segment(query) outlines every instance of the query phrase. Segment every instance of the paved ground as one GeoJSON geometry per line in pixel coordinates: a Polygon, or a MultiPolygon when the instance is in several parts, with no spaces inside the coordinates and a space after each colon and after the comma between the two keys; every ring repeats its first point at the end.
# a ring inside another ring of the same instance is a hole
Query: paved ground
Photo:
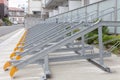
{"type": "Polygon", "coordinates": [[[0,37],[0,39],[5,40],[1,43],[0,44],[0,80],[10,80],[10,78],[8,74],[9,73],[4,72],[3,70],[3,66],[6,61],[9,60],[9,55],[13,52],[13,48],[14,49],[16,45],[23,33],[24,29],[20,29],[18,30],[13,32],[2,37],[0,37]],[[9,37],[10,35],[12,37],[9,37]],[[8,39],[5,38],[7,38],[8,36],[8,39]]]}
{"type": "Polygon", "coordinates": [[[21,24],[17,25],[7,26],[0,26],[0,37],[12,32],[19,29],[23,27],[23,25],[21,24]]]}
{"type": "Polygon", "coordinates": [[[4,35],[6,35],[15,31],[19,29],[24,27],[24,25],[22,24],[18,24],[20,25],[7,26],[0,26],[0,37],[2,37],[3,36],[5,37],[4,38],[0,38],[0,43],[4,41],[5,40],[11,36],[8,36],[6,38],[4,35]]]}
{"type": "MultiPolygon", "coordinates": [[[[105,63],[112,69],[113,73],[107,73],[101,70],[95,66],[90,63],[89,63],[85,60],[72,61],[56,63],[51,63],[50,66],[52,74],[53,75],[51,79],[48,80],[120,80],[120,57],[118,57],[114,55],[112,55],[112,57],[105,59],[105,63]]],[[[9,60],[9,54],[14,50],[12,49],[16,46],[15,45],[20,38],[21,36],[24,31],[23,29],[19,29],[21,30],[16,30],[18,31],[12,33],[8,35],[5,36],[8,37],[11,35],[14,35],[2,43],[0,45],[0,80],[11,80],[9,76],[9,72],[4,72],[2,68],[3,64],[8,60],[9,60]]],[[[43,75],[43,71],[41,67],[42,66],[36,65],[30,65],[28,66],[23,69],[19,70],[16,74],[16,78],[13,80],[40,80],[40,76],[43,75]]]]}

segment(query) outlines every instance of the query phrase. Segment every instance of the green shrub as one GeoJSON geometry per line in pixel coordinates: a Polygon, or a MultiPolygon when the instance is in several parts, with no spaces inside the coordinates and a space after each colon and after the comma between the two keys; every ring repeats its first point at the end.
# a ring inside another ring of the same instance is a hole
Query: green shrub
{"type": "Polygon", "coordinates": [[[113,40],[113,39],[118,39],[115,36],[112,35],[105,35],[103,36],[103,41],[105,44],[104,45],[106,48],[108,48],[116,43],[116,40],[113,40]],[[105,43],[105,42],[108,42],[108,43],[105,43]],[[108,42],[109,40],[110,42],[108,42]],[[111,40],[111,41],[110,41],[111,40]]]}
{"type": "MultiPolygon", "coordinates": [[[[112,46],[118,42],[120,42],[120,35],[115,36],[117,35],[104,35],[103,38],[103,42],[105,42],[109,41],[111,42],[109,42],[105,44],[104,45],[106,49],[108,49],[112,47],[112,46]],[[111,40],[111,41],[110,41],[110,40],[111,40]]],[[[120,45],[119,45],[115,48],[114,49],[112,52],[115,54],[120,54],[120,45]]]]}
{"type": "Polygon", "coordinates": [[[3,22],[0,18],[0,26],[2,26],[3,22]]]}
{"type": "Polygon", "coordinates": [[[3,19],[3,23],[4,21],[7,26],[13,25],[12,24],[12,22],[7,18],[3,18],[2,21],[3,19]]]}
{"type": "Polygon", "coordinates": [[[117,55],[120,54],[120,48],[115,48],[112,52],[117,55]]]}
{"type": "Polygon", "coordinates": [[[73,34],[80,31],[80,29],[75,29],[74,31],[73,29],[73,34]]]}
{"type": "MultiPolygon", "coordinates": [[[[86,38],[88,38],[98,35],[98,29],[96,29],[91,32],[85,35],[86,38]]],[[[98,37],[97,37],[90,39],[86,41],[88,44],[98,44],[98,37]]],[[[108,26],[103,26],[102,30],[102,34],[103,36],[107,34],[108,34],[109,30],[107,27],[108,26]]]]}
{"type": "MultiPolygon", "coordinates": [[[[75,33],[81,30],[77,29],[74,29],[73,31],[66,34],[66,36],[70,36],[75,33]]],[[[69,26],[65,29],[67,30],[71,28],[71,26],[69,26]]]]}

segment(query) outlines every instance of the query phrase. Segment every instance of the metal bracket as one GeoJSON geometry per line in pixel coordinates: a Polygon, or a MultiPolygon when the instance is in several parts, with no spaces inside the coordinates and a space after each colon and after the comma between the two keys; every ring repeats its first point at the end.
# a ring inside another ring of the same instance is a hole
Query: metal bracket
{"type": "Polygon", "coordinates": [[[44,72],[46,78],[51,78],[51,74],[49,66],[49,56],[47,54],[44,58],[44,62],[43,66],[44,72]]]}
{"type": "Polygon", "coordinates": [[[99,68],[106,72],[112,73],[111,72],[110,68],[102,64],[99,64],[101,63],[95,60],[89,59],[87,59],[89,62],[95,65],[99,68]]]}
{"type": "Polygon", "coordinates": [[[47,80],[45,76],[41,76],[40,79],[41,80],[47,80]]]}

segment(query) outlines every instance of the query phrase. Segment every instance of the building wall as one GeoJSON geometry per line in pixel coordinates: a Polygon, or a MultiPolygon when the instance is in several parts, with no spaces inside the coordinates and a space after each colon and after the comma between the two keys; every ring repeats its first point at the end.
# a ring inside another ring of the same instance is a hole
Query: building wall
{"type": "Polygon", "coordinates": [[[0,0],[0,18],[7,17],[8,15],[8,1],[6,0],[0,0]]]}
{"type": "MultiPolygon", "coordinates": [[[[61,2],[57,5],[59,6],[55,6],[53,4],[50,6],[54,6],[55,8],[49,8],[51,7],[48,8],[47,6],[47,9],[50,9],[50,11],[48,11],[49,15],[49,17],[51,17],[61,13],[67,12],[67,11],[75,9],[86,5],[91,4],[102,0],[64,0],[61,4],[61,2]],[[56,7],[57,7],[58,8],[56,8],[56,7]]],[[[42,0],[42,4],[45,4],[45,0],[42,0]]],[[[46,0],[47,2],[51,0],[46,0]]],[[[44,8],[46,7],[44,6],[43,6],[44,8]]],[[[59,0],[55,0],[57,1],[59,0]]],[[[53,1],[54,3],[54,0],[53,1]]],[[[46,10],[46,12],[47,12],[47,11],[46,10]]]]}
{"type": "Polygon", "coordinates": [[[0,3],[0,18],[3,18],[4,16],[4,4],[0,3]]]}
{"type": "Polygon", "coordinates": [[[63,13],[68,11],[70,9],[67,7],[60,6],[58,7],[59,13],[63,13]]]}
{"type": "Polygon", "coordinates": [[[20,24],[23,23],[24,23],[24,11],[15,11],[9,10],[9,19],[12,23],[16,22],[20,24]]]}
{"type": "Polygon", "coordinates": [[[91,0],[89,1],[91,5],[91,3],[94,3],[99,1],[103,1],[101,0],[91,0]]]}
{"type": "Polygon", "coordinates": [[[81,1],[68,1],[69,9],[70,10],[71,10],[81,7],[82,5],[81,1]]]}
{"type": "Polygon", "coordinates": [[[12,23],[17,22],[19,24],[23,24],[24,22],[24,17],[11,17],[10,15],[9,19],[12,23]]]}
{"type": "Polygon", "coordinates": [[[42,8],[41,3],[42,5],[41,0],[29,0],[28,3],[28,14],[34,14],[34,12],[41,12],[42,8]]]}

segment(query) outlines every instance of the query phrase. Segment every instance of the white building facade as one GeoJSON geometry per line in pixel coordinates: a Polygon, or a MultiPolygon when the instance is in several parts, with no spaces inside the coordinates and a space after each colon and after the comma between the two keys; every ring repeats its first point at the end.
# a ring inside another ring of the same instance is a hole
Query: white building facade
{"type": "Polygon", "coordinates": [[[50,17],[63,13],[68,11],[73,10],[77,8],[79,8],[86,5],[100,1],[103,1],[101,0],[42,0],[42,5],[45,10],[46,9],[48,10],[44,12],[44,9],[43,12],[41,12],[45,14],[44,15],[46,14],[50,17]]]}
{"type": "Polygon", "coordinates": [[[14,7],[9,7],[9,20],[13,23],[19,24],[23,24],[24,22],[24,20],[25,14],[23,9],[14,7]]]}
{"type": "Polygon", "coordinates": [[[46,18],[54,16],[68,11],[73,10],[80,7],[90,4],[95,2],[102,1],[100,0],[28,0],[28,14],[33,15],[39,15],[43,18],[46,18]]]}
{"type": "Polygon", "coordinates": [[[28,14],[33,15],[33,14],[36,15],[41,15],[42,5],[41,4],[41,0],[28,0],[28,14]]]}

